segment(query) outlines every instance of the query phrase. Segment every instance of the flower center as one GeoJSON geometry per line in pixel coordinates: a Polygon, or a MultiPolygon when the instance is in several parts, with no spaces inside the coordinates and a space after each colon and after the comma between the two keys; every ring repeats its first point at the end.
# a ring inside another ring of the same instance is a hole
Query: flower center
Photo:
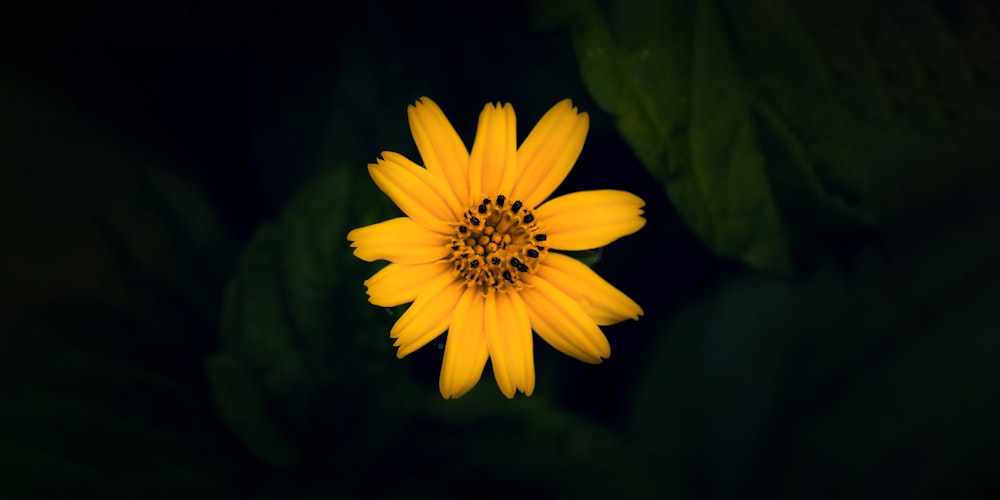
{"type": "Polygon", "coordinates": [[[484,293],[489,286],[500,291],[519,290],[523,287],[521,275],[535,273],[539,262],[548,252],[543,245],[547,237],[539,228],[533,214],[518,200],[511,202],[503,195],[497,195],[494,199],[486,198],[464,214],[464,222],[459,224],[450,243],[452,252],[450,259],[457,273],[464,278],[468,286],[478,286],[484,293]]]}

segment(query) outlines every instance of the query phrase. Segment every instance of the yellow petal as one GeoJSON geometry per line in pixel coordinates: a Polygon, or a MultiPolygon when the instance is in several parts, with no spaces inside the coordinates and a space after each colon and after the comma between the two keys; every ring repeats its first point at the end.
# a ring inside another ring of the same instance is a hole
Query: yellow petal
{"type": "Polygon", "coordinates": [[[491,288],[486,296],[485,313],[485,325],[486,341],[497,384],[506,397],[513,398],[517,389],[530,396],[534,390],[535,378],[533,355],[533,341],[530,322],[527,310],[521,298],[515,293],[498,293],[491,288]]]}
{"type": "Polygon", "coordinates": [[[346,237],[351,241],[355,256],[366,261],[385,260],[400,264],[424,264],[444,258],[450,253],[448,238],[425,228],[406,217],[400,217],[352,230],[346,237]]]}
{"type": "Polygon", "coordinates": [[[527,207],[536,207],[546,199],[563,181],[574,165],[583,147],[589,127],[589,116],[585,113],[579,113],[568,98],[554,106],[542,117],[526,138],[518,150],[518,160],[520,168],[517,184],[522,200],[527,207]]]}
{"type": "Polygon", "coordinates": [[[502,194],[509,196],[517,176],[516,119],[513,108],[510,104],[500,105],[487,104],[481,114],[469,162],[470,194],[474,198],[483,195],[489,197],[502,194]]]}
{"type": "Polygon", "coordinates": [[[425,284],[425,288],[418,294],[413,303],[394,325],[390,332],[390,337],[396,339],[393,345],[398,347],[397,357],[402,358],[415,351],[443,333],[448,328],[452,313],[465,287],[462,283],[457,282],[450,273],[445,273],[425,284]]]}
{"type": "Polygon", "coordinates": [[[393,307],[413,301],[421,291],[427,287],[427,283],[440,275],[451,273],[451,266],[448,261],[438,261],[424,264],[408,265],[390,263],[364,282],[370,303],[384,307],[393,307]]]}
{"type": "Polygon", "coordinates": [[[597,248],[607,245],[617,239],[635,232],[642,228],[646,221],[642,216],[644,201],[632,193],[616,190],[596,190],[577,192],[561,196],[548,201],[535,209],[535,218],[543,225],[549,247],[560,250],[583,250],[597,248]]]}
{"type": "Polygon", "coordinates": [[[383,152],[383,158],[377,160],[377,164],[369,164],[368,169],[371,176],[380,189],[408,216],[419,224],[430,230],[443,233],[449,233],[451,228],[447,223],[456,221],[462,212],[459,202],[444,179],[417,165],[403,156],[392,152],[383,152]]]}
{"type": "Polygon", "coordinates": [[[446,179],[462,206],[469,205],[468,165],[469,161],[469,154],[464,144],[452,125],[437,104],[428,97],[424,97],[408,107],[408,115],[411,132],[423,162],[428,170],[441,178],[446,179]]]}
{"type": "Polygon", "coordinates": [[[439,388],[443,397],[447,399],[460,397],[473,388],[480,379],[488,357],[488,351],[484,333],[485,300],[481,292],[475,288],[466,288],[454,309],[446,343],[439,380],[439,388]]]}
{"type": "Polygon", "coordinates": [[[535,276],[524,276],[526,285],[520,292],[528,311],[531,325],[541,338],[561,352],[588,363],[600,363],[602,359],[610,356],[610,345],[598,326],[574,300],[545,280],[535,276]]]}
{"type": "Polygon", "coordinates": [[[627,319],[637,320],[643,313],[642,308],[625,294],[613,286],[588,267],[576,259],[557,253],[549,253],[538,269],[537,276],[547,281],[577,302],[588,315],[599,325],[611,325],[627,319]]]}

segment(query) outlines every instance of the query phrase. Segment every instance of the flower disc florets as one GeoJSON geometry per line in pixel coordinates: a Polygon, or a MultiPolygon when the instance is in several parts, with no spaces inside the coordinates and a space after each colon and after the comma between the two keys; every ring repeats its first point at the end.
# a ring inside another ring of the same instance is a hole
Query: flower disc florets
{"type": "Polygon", "coordinates": [[[464,279],[467,285],[478,287],[484,292],[490,287],[503,292],[521,289],[523,285],[520,278],[524,274],[534,274],[547,252],[545,245],[546,235],[540,230],[534,215],[518,200],[511,201],[505,195],[498,195],[494,198],[483,198],[479,203],[464,213],[464,223],[457,225],[451,244],[451,261],[455,269],[464,279]]]}

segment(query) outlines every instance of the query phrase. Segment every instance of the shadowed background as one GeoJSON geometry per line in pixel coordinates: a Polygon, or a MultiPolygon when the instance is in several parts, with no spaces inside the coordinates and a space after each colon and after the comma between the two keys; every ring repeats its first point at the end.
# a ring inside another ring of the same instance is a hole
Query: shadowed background
{"type": "Polygon", "coordinates": [[[245,497],[255,498],[593,496],[706,498],[817,497],[991,498],[1000,495],[1000,259],[996,129],[1000,120],[1000,8],[994,1],[841,2],[695,0],[646,2],[515,2],[475,8],[460,2],[377,1],[324,7],[227,2],[0,6],[0,496],[5,497],[245,497]],[[400,362],[387,332],[400,312],[368,305],[361,282],[379,268],[350,255],[346,232],[397,213],[363,168],[385,149],[418,159],[407,125],[406,106],[422,95],[438,102],[469,145],[485,102],[513,102],[522,138],[548,108],[567,96],[591,116],[591,131],[577,166],[557,193],[600,188],[628,189],[646,199],[647,227],[603,249],[594,269],[645,307],[642,319],[605,328],[614,354],[600,366],[581,364],[536,341],[536,395],[505,400],[487,370],[477,388],[458,401],[443,401],[436,387],[443,337],[400,362]]]}

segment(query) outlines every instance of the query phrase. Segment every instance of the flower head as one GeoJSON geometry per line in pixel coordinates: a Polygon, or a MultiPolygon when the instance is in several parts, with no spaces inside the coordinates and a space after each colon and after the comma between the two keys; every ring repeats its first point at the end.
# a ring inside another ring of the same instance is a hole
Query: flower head
{"type": "Polygon", "coordinates": [[[598,363],[610,355],[610,345],[599,327],[637,318],[644,313],[636,303],[579,261],[558,252],[600,248],[643,227],[643,200],[633,194],[616,190],[581,191],[546,200],[565,178],[581,152],[590,122],[587,113],[578,113],[567,98],[546,113],[518,148],[516,141],[516,119],[512,105],[489,104],[483,109],[470,153],[440,108],[427,97],[408,107],[410,127],[425,168],[398,154],[387,152],[367,169],[375,182],[406,216],[355,229],[347,235],[356,256],[367,261],[386,260],[390,263],[365,282],[370,303],[387,308],[413,302],[389,332],[400,359],[448,331],[438,387],[445,398],[458,398],[476,385],[489,358],[499,389],[509,398],[519,391],[531,396],[535,383],[532,330],[558,351],[588,363],[598,363]]]}

